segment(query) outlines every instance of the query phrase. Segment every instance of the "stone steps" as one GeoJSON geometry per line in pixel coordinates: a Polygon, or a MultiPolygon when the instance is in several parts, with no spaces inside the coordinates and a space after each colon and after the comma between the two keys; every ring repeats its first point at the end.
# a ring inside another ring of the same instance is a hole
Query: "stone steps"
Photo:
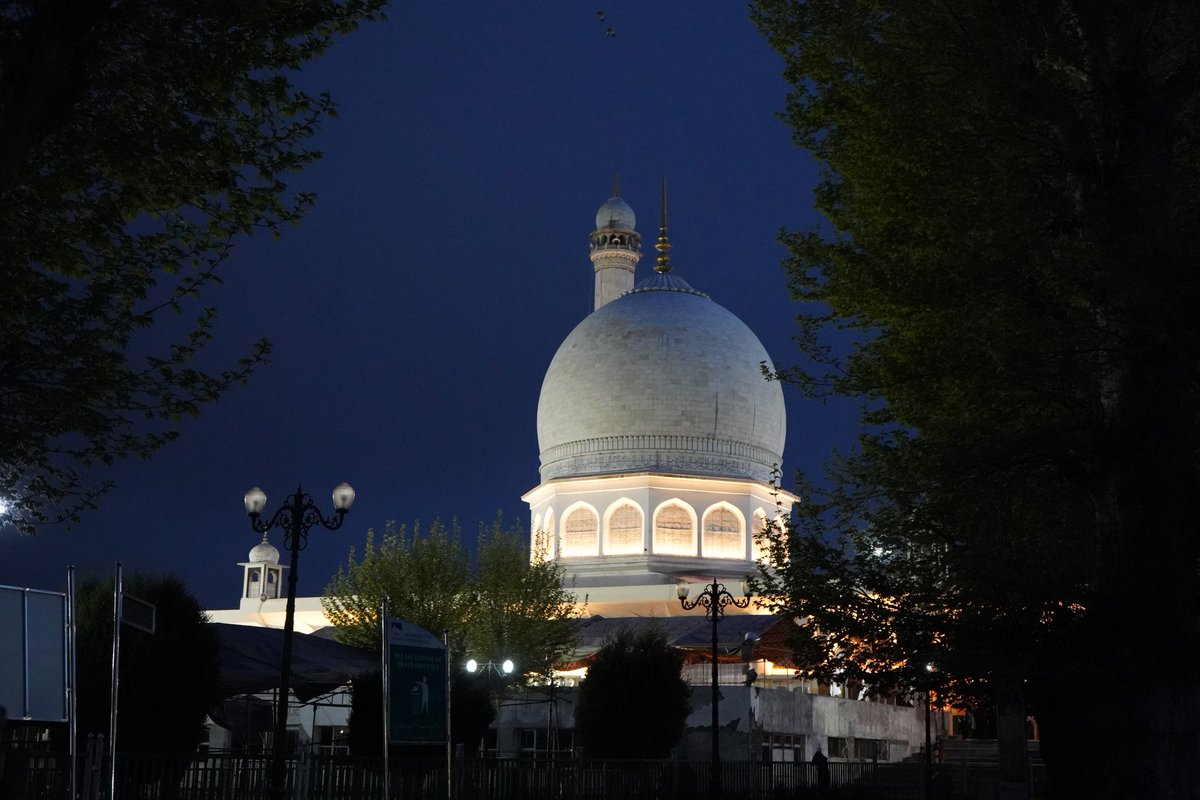
{"type": "MultiPolygon", "coordinates": [[[[965,764],[970,767],[984,769],[997,767],[999,760],[999,743],[993,739],[950,739],[942,740],[943,754],[942,763],[954,765],[965,764]]],[[[1028,759],[1031,767],[1041,767],[1040,742],[1031,739],[1027,744],[1028,759]]],[[[922,760],[924,755],[919,755],[915,757],[922,760]]]]}

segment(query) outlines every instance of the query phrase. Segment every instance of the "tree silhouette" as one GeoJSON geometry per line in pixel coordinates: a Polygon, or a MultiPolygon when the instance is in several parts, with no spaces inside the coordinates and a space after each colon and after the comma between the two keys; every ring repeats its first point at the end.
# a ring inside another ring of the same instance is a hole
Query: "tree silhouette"
{"type": "Polygon", "coordinates": [[[653,626],[636,631],[626,628],[614,633],[597,652],[580,687],[575,712],[576,735],[589,757],[610,758],[666,758],[682,736],[690,709],[689,701],[690,689],[681,676],[683,654],[669,645],[662,631],[653,626]]]}

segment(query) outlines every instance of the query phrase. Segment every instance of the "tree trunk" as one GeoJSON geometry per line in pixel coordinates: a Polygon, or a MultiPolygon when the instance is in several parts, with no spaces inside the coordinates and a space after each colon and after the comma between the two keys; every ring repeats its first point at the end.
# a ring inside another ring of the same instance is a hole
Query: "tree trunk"
{"type": "Polygon", "coordinates": [[[1109,409],[1110,429],[1108,461],[1101,473],[1109,477],[1097,504],[1098,557],[1096,590],[1087,610],[1089,619],[1076,653],[1064,652],[1063,670],[1075,660],[1079,673],[1064,675],[1057,683],[1046,724],[1046,762],[1056,783],[1055,798],[1154,798],[1195,800],[1200,794],[1200,680],[1197,670],[1197,567],[1194,424],[1189,413],[1189,371],[1171,363],[1126,363],[1120,374],[1116,401],[1109,409]]]}
{"type": "Polygon", "coordinates": [[[1024,698],[1019,680],[1002,679],[996,693],[996,732],[999,750],[999,800],[1028,800],[1030,793],[1028,782],[1027,743],[1025,725],[1026,714],[1024,698]]]}

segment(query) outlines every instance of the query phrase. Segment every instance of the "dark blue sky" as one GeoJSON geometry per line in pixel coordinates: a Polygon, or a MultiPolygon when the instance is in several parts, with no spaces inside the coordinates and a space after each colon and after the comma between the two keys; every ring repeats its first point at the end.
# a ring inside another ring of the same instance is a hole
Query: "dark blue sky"
{"type": "MultiPolygon", "coordinates": [[[[344,479],[357,488],[358,500],[342,531],[315,531],[300,564],[300,593],[319,593],[350,548],[386,521],[458,517],[470,533],[498,510],[528,525],[521,494],[539,483],[535,408],[544,372],[559,343],[592,308],[592,271],[586,250],[596,210],[610,194],[615,173],[638,216],[646,252],[638,277],[651,268],[660,177],[668,179],[672,260],[677,273],[747,322],[779,364],[798,359],[778,230],[816,225],[811,196],[818,171],[775,115],[785,105],[781,63],[736,2],[609,2],[591,5],[562,1],[512,3],[399,3],[387,19],[344,39],[299,78],[306,90],[332,92],[341,110],[318,134],[326,158],[296,178],[295,187],[318,192],[318,206],[304,222],[277,242],[265,237],[242,240],[223,270],[224,284],[203,298],[222,311],[211,365],[243,355],[260,335],[274,341],[273,361],[252,380],[184,426],[182,439],[147,462],[124,463],[110,473],[120,484],[78,527],[22,538],[0,529],[0,583],[51,589],[63,588],[67,563],[85,575],[106,574],[117,559],[131,568],[178,573],[207,607],[232,607],[238,600],[241,561],[256,541],[242,510],[243,492],[261,485],[273,509],[299,482],[329,509],[328,490],[344,479]]],[[[847,411],[805,401],[789,389],[785,486],[795,468],[818,469],[831,447],[851,445],[855,427],[847,411]]]]}

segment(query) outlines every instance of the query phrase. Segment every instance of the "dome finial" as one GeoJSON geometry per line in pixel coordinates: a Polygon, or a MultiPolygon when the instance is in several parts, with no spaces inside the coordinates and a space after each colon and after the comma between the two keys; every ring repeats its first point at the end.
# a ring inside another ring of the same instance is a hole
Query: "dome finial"
{"type": "Polygon", "coordinates": [[[659,235],[655,247],[659,254],[656,261],[655,271],[661,274],[670,272],[671,268],[668,252],[671,247],[667,234],[667,214],[666,183],[665,176],[662,180],[661,197],[660,228],[659,235]]]}
{"type": "Polygon", "coordinates": [[[613,197],[620,197],[620,176],[618,172],[614,176],[614,180],[613,197]]]}

